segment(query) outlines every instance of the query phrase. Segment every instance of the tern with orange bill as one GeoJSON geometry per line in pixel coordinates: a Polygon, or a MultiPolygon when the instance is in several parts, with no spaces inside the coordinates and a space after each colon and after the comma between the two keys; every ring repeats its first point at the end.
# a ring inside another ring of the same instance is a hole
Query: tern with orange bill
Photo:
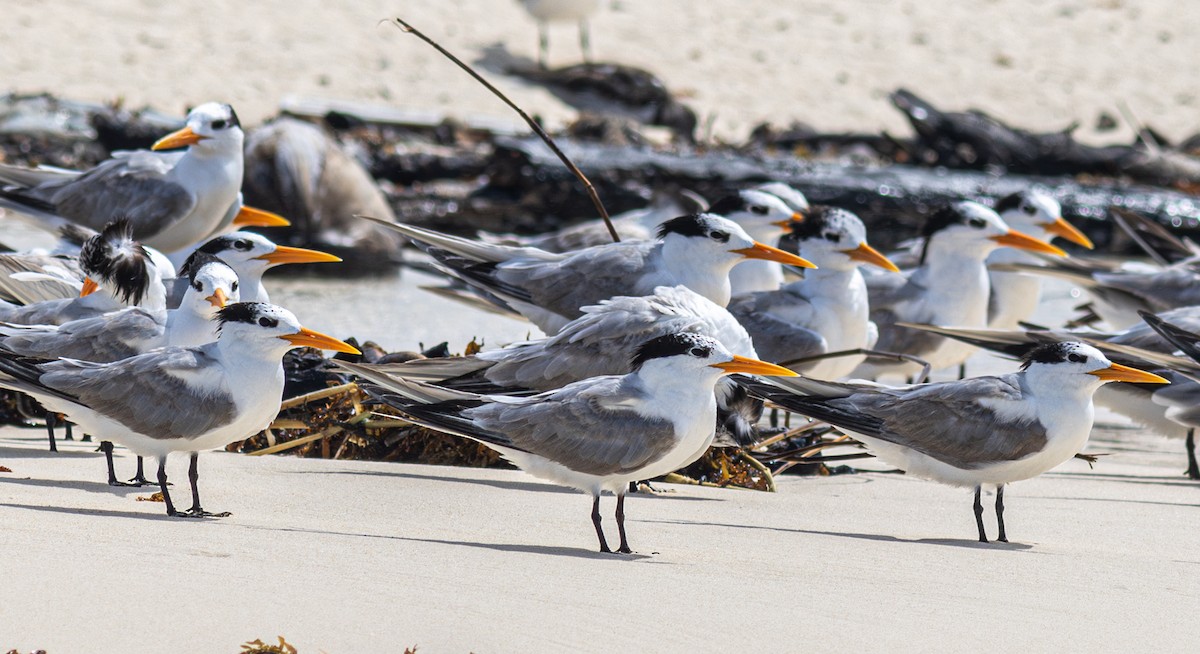
{"type": "MultiPolygon", "coordinates": [[[[31,169],[6,165],[0,166],[0,206],[51,232],[70,222],[97,230],[118,217],[131,220],[136,239],[167,254],[187,249],[209,237],[224,224],[231,224],[238,215],[237,201],[243,177],[243,133],[236,112],[227,104],[205,103],[189,112],[186,126],[156,142],[151,150],[119,152],[89,171],[80,172],[57,169],[31,169]],[[177,148],[188,148],[182,152],[159,152],[177,148]]],[[[246,215],[242,219],[260,224],[264,218],[259,215],[246,215]]]]}
{"type": "MultiPolygon", "coordinates": [[[[333,262],[343,261],[339,257],[314,250],[277,245],[269,239],[256,233],[239,231],[212,238],[194,252],[217,257],[236,271],[240,284],[242,302],[269,302],[269,295],[262,281],[265,272],[274,267],[287,264],[333,262]]],[[[177,307],[186,289],[186,280],[179,279],[173,283],[168,294],[168,307],[177,307]]],[[[185,277],[190,266],[188,261],[181,268],[181,277],[185,277]]]]}
{"type": "Polygon", "coordinates": [[[816,378],[835,379],[850,374],[863,359],[861,354],[831,357],[802,362],[796,360],[828,354],[873,347],[878,336],[877,328],[869,319],[868,294],[860,266],[869,264],[893,273],[900,271],[892,262],[867,243],[865,226],[856,215],[843,209],[819,205],[810,208],[802,221],[794,223],[781,245],[815,263],[819,268],[806,272],[802,279],[785,284],[776,290],[734,296],[728,309],[750,334],[759,357],[816,378]]]}
{"type": "Polygon", "coordinates": [[[174,517],[202,517],[228,515],[207,513],[201,506],[198,490],[198,453],[249,437],[267,427],[279,412],[284,382],[282,356],[290,349],[304,346],[357,354],[359,350],[339,340],[302,327],[294,315],[282,307],[261,303],[234,303],[218,311],[220,337],[214,342],[194,348],[165,347],[112,363],[91,363],[68,359],[40,361],[0,350],[0,386],[32,395],[50,409],[65,414],[89,434],[124,445],[139,455],[158,458],[158,478],[167,514],[174,517]],[[189,480],[194,504],[187,511],[177,511],[168,491],[166,468],[167,456],[174,452],[190,452],[189,480]]]}
{"type": "Polygon", "coordinates": [[[1168,383],[1163,377],[1112,362],[1096,348],[1076,341],[1041,345],[1026,355],[1020,372],[946,382],[892,387],[878,384],[830,382],[802,377],[784,380],[749,380],[744,383],[751,393],[791,411],[831,423],[862,443],[883,461],[917,477],[975,490],[974,509],[979,542],[987,542],[981,497],[983,487],[996,487],[997,540],[1008,542],[1004,521],[1004,486],[1010,483],[1035,477],[1074,457],[1086,444],[1094,421],[1093,393],[1108,382],[1168,383]]]}
{"type": "MultiPolygon", "coordinates": [[[[1094,248],[1091,240],[1063,218],[1060,203],[1044,192],[1033,189],[1011,194],[999,200],[994,208],[1011,228],[1048,242],[1059,236],[1086,249],[1094,248]]],[[[1016,329],[1022,321],[1028,320],[1037,308],[1041,294],[1041,279],[1034,275],[989,269],[991,293],[989,299],[988,326],[997,329],[1016,329]]],[[[1014,248],[1000,248],[987,257],[987,264],[1038,263],[1044,261],[1026,251],[1014,248]]]]}
{"type": "Polygon", "coordinates": [[[581,308],[615,296],[638,296],[651,294],[657,286],[684,285],[722,307],[731,299],[730,270],[743,261],[759,259],[804,268],[814,268],[812,263],[798,256],[758,242],[732,221],[713,214],[693,214],[670,219],[659,226],[656,240],[612,243],[561,254],[528,247],[513,247],[477,242],[409,225],[375,221],[405,235],[430,255],[442,271],[485,293],[487,297],[521,313],[549,336],[583,313],[581,308]]]}
{"type": "Polygon", "coordinates": [[[392,377],[364,375],[373,383],[364,384],[365,390],[402,418],[430,428],[473,439],[498,452],[530,474],[590,493],[593,499],[591,516],[601,552],[611,552],[603,532],[598,504],[603,491],[617,494],[616,519],[620,540],[617,553],[631,553],[625,531],[624,499],[629,483],[666,474],[690,464],[704,454],[713,441],[717,407],[713,390],[720,377],[733,373],[795,376],[792,371],[761,361],[733,355],[715,339],[693,333],[675,333],[645,341],[631,361],[632,372],[626,375],[593,377],[551,391],[527,397],[477,395],[392,377]]]}
{"type": "MultiPolygon", "coordinates": [[[[917,267],[900,274],[867,276],[871,320],[878,326],[879,336],[875,350],[911,355],[928,362],[933,370],[961,365],[976,348],[936,335],[899,326],[898,322],[923,323],[978,328],[986,326],[990,285],[985,260],[992,251],[1005,246],[1061,256],[1066,254],[1059,248],[1010,228],[995,211],[975,202],[961,201],[942,208],[929,217],[923,229],[924,242],[917,267]]],[[[854,377],[873,378],[890,373],[912,376],[922,368],[918,363],[902,360],[868,359],[853,372],[854,377]]]]}

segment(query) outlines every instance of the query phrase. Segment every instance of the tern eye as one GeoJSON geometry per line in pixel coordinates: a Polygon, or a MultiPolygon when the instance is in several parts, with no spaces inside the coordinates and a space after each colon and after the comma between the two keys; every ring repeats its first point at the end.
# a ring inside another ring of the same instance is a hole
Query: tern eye
{"type": "Polygon", "coordinates": [[[238,281],[237,283],[236,281],[232,283],[231,288],[232,291],[237,291],[239,287],[238,281]]]}
{"type": "Polygon", "coordinates": [[[277,326],[278,322],[277,320],[265,317],[261,317],[258,321],[258,324],[263,327],[269,328],[273,328],[277,326]]]}
{"type": "Polygon", "coordinates": [[[1031,205],[1023,205],[1021,208],[1024,213],[1028,215],[1032,215],[1036,213],[1036,208],[1031,205]]]}
{"type": "Polygon", "coordinates": [[[765,215],[769,213],[769,209],[765,206],[757,205],[753,205],[749,207],[751,212],[759,215],[765,215]]]}
{"type": "Polygon", "coordinates": [[[723,243],[728,242],[729,238],[729,234],[725,232],[717,230],[715,230],[709,233],[709,237],[715,241],[723,243]]]}
{"type": "Polygon", "coordinates": [[[706,348],[700,347],[694,347],[689,350],[689,354],[696,357],[703,357],[708,356],[709,352],[706,348]]]}
{"type": "Polygon", "coordinates": [[[199,281],[195,281],[197,282],[192,283],[192,288],[197,291],[202,291],[203,289],[202,285],[199,281]]]}
{"type": "Polygon", "coordinates": [[[233,243],[235,249],[245,251],[251,250],[252,244],[247,240],[238,240],[233,243]]]}
{"type": "Polygon", "coordinates": [[[836,243],[840,241],[840,234],[833,232],[825,232],[822,236],[825,240],[830,241],[836,243]]]}
{"type": "Polygon", "coordinates": [[[223,129],[228,125],[227,121],[223,119],[220,119],[212,122],[212,129],[223,129]]]}
{"type": "Polygon", "coordinates": [[[1068,360],[1072,362],[1081,363],[1085,363],[1089,360],[1087,356],[1074,353],[1068,354],[1068,360]]]}
{"type": "Polygon", "coordinates": [[[974,228],[981,229],[987,226],[987,221],[981,218],[973,218],[969,220],[969,225],[974,228]]]}

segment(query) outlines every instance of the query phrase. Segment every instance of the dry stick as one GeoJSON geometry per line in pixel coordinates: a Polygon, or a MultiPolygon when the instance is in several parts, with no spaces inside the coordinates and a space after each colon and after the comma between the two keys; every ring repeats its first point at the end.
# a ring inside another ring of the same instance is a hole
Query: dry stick
{"type": "Polygon", "coordinates": [[[465,71],[520,115],[535,133],[540,137],[565,165],[584,185],[592,201],[603,220],[614,242],[620,242],[620,238],[593,185],[574,163],[564,154],[545,131],[527,114],[500,91],[465,63],[436,42],[400,18],[394,18],[394,24],[403,31],[417,36],[465,71]]]}

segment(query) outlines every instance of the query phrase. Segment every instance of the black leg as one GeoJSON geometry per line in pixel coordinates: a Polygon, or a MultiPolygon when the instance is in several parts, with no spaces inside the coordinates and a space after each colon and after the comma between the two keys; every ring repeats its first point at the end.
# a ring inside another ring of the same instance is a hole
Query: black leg
{"type": "Polygon", "coordinates": [[[588,21],[582,18],[579,23],[580,43],[582,55],[585,62],[590,63],[592,59],[591,57],[590,34],[588,21]]]}
{"type": "MultiPolygon", "coordinates": [[[[1200,480],[1200,466],[1198,466],[1195,451],[1195,446],[1194,429],[1189,429],[1187,433],[1185,444],[1187,452],[1188,462],[1188,466],[1186,474],[1189,478],[1195,480],[1200,480]]],[[[51,441],[53,450],[53,439],[51,441]]]]}
{"type": "Polygon", "coordinates": [[[548,50],[549,32],[547,23],[541,22],[539,25],[539,45],[538,64],[541,69],[546,69],[548,61],[548,50]]]}
{"type": "Polygon", "coordinates": [[[105,454],[107,469],[107,482],[109,486],[124,487],[138,487],[144,485],[150,485],[149,481],[143,478],[141,482],[136,482],[136,480],[130,480],[130,482],[122,482],[116,479],[113,453],[114,447],[112,442],[108,441],[101,441],[99,450],[105,454]]]}
{"type": "Polygon", "coordinates": [[[598,494],[594,496],[593,507],[591,516],[600,544],[600,552],[605,553],[612,553],[606,541],[601,525],[601,517],[599,509],[600,495],[598,494]]]}
{"type": "Polygon", "coordinates": [[[620,545],[616,552],[628,554],[632,552],[629,546],[626,538],[624,504],[625,498],[625,494],[618,494],[615,515],[620,537],[620,545]]]}
{"type": "Polygon", "coordinates": [[[176,511],[169,494],[166,470],[165,471],[166,456],[159,459],[157,478],[166,506],[167,516],[176,516],[181,515],[176,511]]]}
{"type": "Polygon", "coordinates": [[[226,517],[232,514],[227,512],[217,513],[211,513],[203,510],[200,503],[198,488],[198,453],[191,453],[188,477],[192,494],[193,504],[189,510],[179,514],[182,517],[193,517],[197,518],[208,517],[226,517]]]}
{"type": "Polygon", "coordinates": [[[49,447],[50,451],[54,452],[58,451],[56,443],[55,431],[55,427],[57,423],[57,418],[56,414],[50,411],[46,411],[44,420],[48,431],[49,447]]]}
{"type": "Polygon", "coordinates": [[[144,475],[144,466],[143,457],[139,456],[137,458],[137,467],[135,477],[128,480],[131,484],[140,486],[145,485],[150,485],[151,483],[144,475]]]}
{"type": "Polygon", "coordinates": [[[1000,542],[1008,542],[1006,535],[1004,519],[1003,515],[1004,511],[1003,495],[1004,484],[997,486],[997,493],[995,503],[995,508],[998,524],[998,535],[997,540],[1000,542]]]}
{"type": "Polygon", "coordinates": [[[959,371],[958,380],[962,380],[966,378],[966,363],[964,362],[959,365],[959,371]]]}
{"type": "Polygon", "coordinates": [[[982,518],[983,512],[983,507],[981,501],[981,486],[977,486],[975,490],[974,505],[974,511],[978,530],[979,542],[986,543],[988,542],[986,535],[982,518]]]}

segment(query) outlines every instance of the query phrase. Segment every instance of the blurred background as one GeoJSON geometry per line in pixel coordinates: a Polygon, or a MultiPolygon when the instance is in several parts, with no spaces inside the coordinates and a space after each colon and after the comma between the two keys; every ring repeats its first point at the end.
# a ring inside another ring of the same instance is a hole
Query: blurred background
{"type": "MultiPolygon", "coordinates": [[[[590,21],[594,58],[648,68],[691,104],[719,138],[742,139],[756,123],[804,121],[822,130],[905,130],[905,120],[887,103],[886,94],[902,85],[946,107],[976,106],[1026,127],[1049,131],[1080,121],[1082,140],[1108,139],[1095,130],[1098,116],[1124,101],[1143,119],[1176,140],[1198,131],[1198,91],[1192,67],[1200,50],[1200,4],[1162,0],[978,0],[960,1],[824,0],[601,0],[590,21]]],[[[8,26],[0,53],[4,91],[49,91],[73,99],[103,101],[123,98],[130,107],[148,104],[170,114],[211,99],[232,103],[249,126],[275,114],[285,96],[320,97],[514,120],[506,108],[424,44],[378,21],[400,15],[470,62],[498,49],[533,59],[537,52],[537,25],[515,0],[360,1],[339,3],[305,0],[216,1],[192,3],[121,0],[94,2],[2,0],[0,8],[8,26]]],[[[545,91],[507,78],[496,82],[517,101],[553,124],[568,120],[574,112],[545,91]]],[[[575,26],[569,22],[550,25],[550,65],[564,65],[581,59],[575,26]]],[[[1125,141],[1132,133],[1122,124],[1112,138],[1125,141]]]]}

